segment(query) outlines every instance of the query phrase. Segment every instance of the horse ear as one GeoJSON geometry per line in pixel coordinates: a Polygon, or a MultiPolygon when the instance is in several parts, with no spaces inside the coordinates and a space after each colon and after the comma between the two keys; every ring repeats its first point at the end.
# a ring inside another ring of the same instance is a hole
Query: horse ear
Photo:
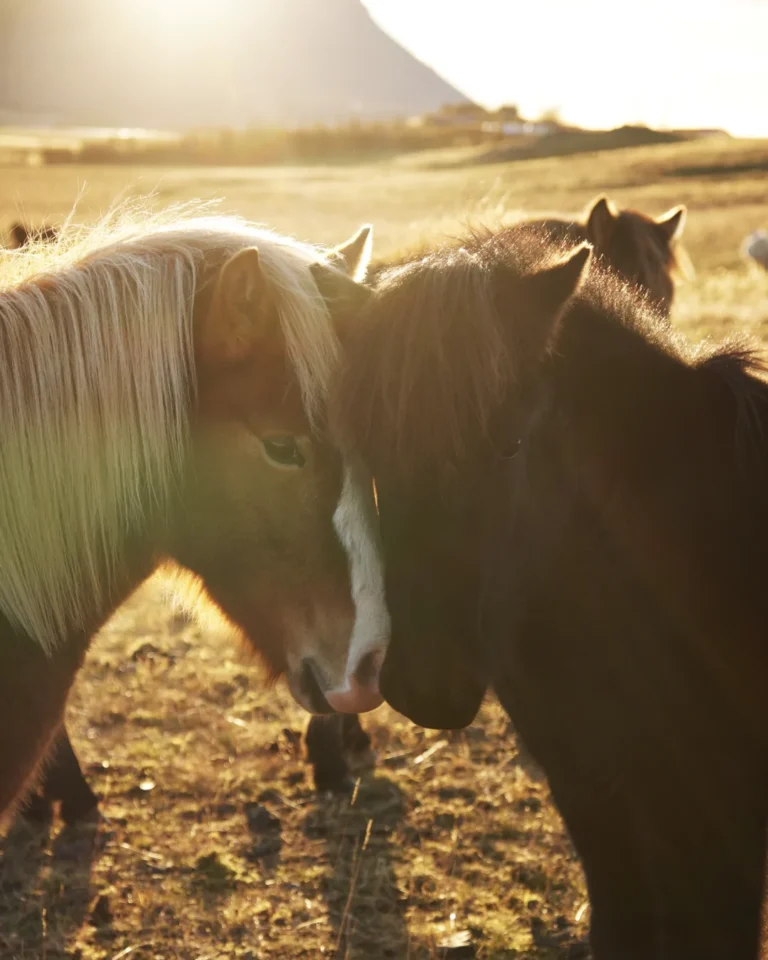
{"type": "Polygon", "coordinates": [[[572,296],[576,293],[592,255],[593,249],[588,243],[582,243],[565,258],[527,278],[528,290],[540,309],[546,312],[547,316],[558,319],[572,296]]]}
{"type": "Polygon", "coordinates": [[[342,323],[352,316],[364,306],[373,293],[369,288],[356,282],[349,276],[331,264],[318,262],[310,265],[310,270],[320,293],[327,305],[333,319],[342,323]]]}
{"type": "Polygon", "coordinates": [[[583,243],[558,262],[522,279],[522,297],[527,306],[528,322],[518,330],[518,334],[526,338],[525,347],[537,355],[545,354],[556,335],[560,321],[571,299],[577,291],[585,274],[594,250],[588,243],[583,243]]]}
{"type": "Polygon", "coordinates": [[[310,266],[310,270],[320,293],[330,313],[337,334],[342,342],[354,333],[357,316],[373,294],[370,288],[356,282],[344,272],[327,263],[315,263],[310,266]]]}
{"type": "Polygon", "coordinates": [[[250,247],[239,251],[228,259],[220,270],[216,283],[211,307],[197,333],[198,351],[207,359],[222,362],[236,362],[248,356],[256,343],[279,327],[277,312],[261,267],[258,248],[250,247]]]}
{"type": "Polygon", "coordinates": [[[344,271],[355,281],[360,282],[365,279],[372,252],[372,225],[367,224],[362,226],[349,240],[330,251],[328,259],[340,270],[344,271]]]}
{"type": "Polygon", "coordinates": [[[610,242],[618,216],[618,212],[612,203],[605,195],[601,195],[592,204],[587,218],[586,231],[590,242],[599,248],[604,247],[610,242]]]}
{"type": "Polygon", "coordinates": [[[683,205],[679,205],[656,219],[655,224],[665,240],[669,244],[678,241],[682,235],[685,225],[687,214],[687,208],[683,205]]]}
{"type": "Polygon", "coordinates": [[[28,231],[22,223],[17,222],[12,225],[10,233],[12,244],[12,249],[22,249],[27,243],[29,238],[28,231]]]}

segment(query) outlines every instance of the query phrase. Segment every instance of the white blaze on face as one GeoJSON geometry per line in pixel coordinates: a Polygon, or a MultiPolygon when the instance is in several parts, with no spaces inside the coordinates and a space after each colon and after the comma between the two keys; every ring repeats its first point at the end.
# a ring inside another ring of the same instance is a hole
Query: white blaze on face
{"type": "Polygon", "coordinates": [[[379,550],[374,518],[375,513],[372,490],[363,481],[365,475],[346,465],[341,495],[333,520],[334,527],[348,557],[352,597],[355,609],[355,618],[345,673],[345,684],[349,686],[355,671],[363,658],[369,653],[380,652],[383,658],[389,640],[390,620],[385,601],[384,576],[383,565],[379,550]]]}

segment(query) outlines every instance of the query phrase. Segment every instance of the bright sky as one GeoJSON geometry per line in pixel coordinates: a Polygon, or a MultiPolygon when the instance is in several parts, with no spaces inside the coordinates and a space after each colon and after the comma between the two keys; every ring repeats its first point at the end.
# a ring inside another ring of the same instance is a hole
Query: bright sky
{"type": "Polygon", "coordinates": [[[659,126],[723,127],[737,135],[768,136],[768,0],[500,0],[362,0],[379,24],[406,47],[473,99],[489,107],[515,102],[526,116],[534,116],[547,108],[557,108],[565,120],[596,128],[638,122],[659,126]]]}

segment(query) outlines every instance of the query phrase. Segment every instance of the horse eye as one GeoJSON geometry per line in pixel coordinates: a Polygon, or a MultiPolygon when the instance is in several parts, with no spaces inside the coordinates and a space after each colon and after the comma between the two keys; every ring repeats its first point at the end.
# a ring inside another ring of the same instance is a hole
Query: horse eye
{"type": "Polygon", "coordinates": [[[267,457],[276,464],[282,466],[301,468],[305,465],[306,459],[300,450],[295,438],[288,436],[274,436],[261,439],[267,457]]]}
{"type": "Polygon", "coordinates": [[[509,460],[513,459],[517,456],[521,449],[522,441],[519,437],[515,439],[511,440],[501,454],[501,460],[509,460]]]}

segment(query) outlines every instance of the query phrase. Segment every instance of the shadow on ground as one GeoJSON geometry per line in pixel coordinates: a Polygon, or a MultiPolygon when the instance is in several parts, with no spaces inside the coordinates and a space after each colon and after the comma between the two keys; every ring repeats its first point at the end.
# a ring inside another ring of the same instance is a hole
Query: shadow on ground
{"type": "Polygon", "coordinates": [[[384,777],[367,775],[358,780],[350,797],[321,796],[305,820],[304,831],[308,837],[324,840],[325,858],[330,866],[322,887],[335,942],[332,956],[349,960],[372,960],[421,956],[416,944],[410,942],[406,918],[406,900],[399,888],[395,868],[398,854],[392,843],[392,838],[404,817],[404,798],[398,786],[384,777]]]}
{"type": "Polygon", "coordinates": [[[101,916],[103,905],[92,903],[91,873],[93,863],[104,843],[104,832],[98,820],[73,827],[59,827],[57,823],[32,823],[19,815],[0,844],[0,957],[45,957],[50,960],[68,956],[66,945],[87,920],[96,927],[108,921],[108,916],[101,916]]]}

